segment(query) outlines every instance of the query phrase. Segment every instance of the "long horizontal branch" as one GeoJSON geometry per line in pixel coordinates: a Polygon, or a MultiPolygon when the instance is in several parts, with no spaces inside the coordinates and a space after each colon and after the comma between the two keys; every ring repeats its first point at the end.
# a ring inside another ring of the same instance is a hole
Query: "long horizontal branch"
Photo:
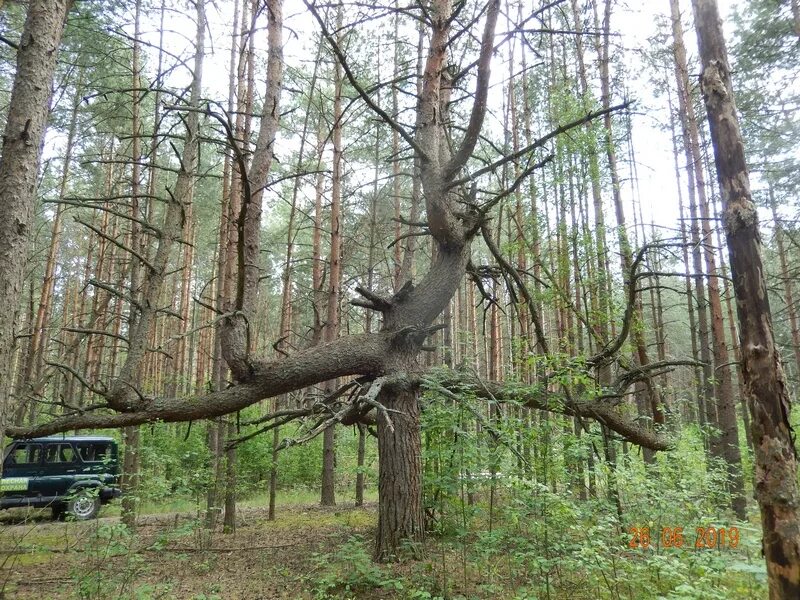
{"type": "Polygon", "coordinates": [[[425,379],[425,385],[433,389],[441,388],[450,389],[468,389],[478,397],[495,400],[499,402],[518,402],[530,408],[571,416],[594,419],[632,443],[654,450],[669,450],[672,445],[668,438],[639,424],[616,409],[610,404],[595,400],[577,400],[555,392],[551,392],[542,386],[528,386],[520,384],[503,384],[491,381],[476,382],[474,377],[453,372],[442,380],[425,379]]]}
{"type": "Polygon", "coordinates": [[[48,423],[29,427],[9,427],[6,434],[16,438],[27,438],[53,434],[74,429],[93,429],[112,428],[156,422],[182,422],[215,417],[236,412],[262,400],[343,376],[383,372],[383,358],[391,353],[393,341],[397,334],[389,333],[373,333],[347,336],[326,344],[302,351],[280,360],[272,361],[253,361],[253,374],[248,380],[221,391],[179,398],[143,398],[141,408],[130,412],[85,415],[71,414],[57,418],[48,423]]]}

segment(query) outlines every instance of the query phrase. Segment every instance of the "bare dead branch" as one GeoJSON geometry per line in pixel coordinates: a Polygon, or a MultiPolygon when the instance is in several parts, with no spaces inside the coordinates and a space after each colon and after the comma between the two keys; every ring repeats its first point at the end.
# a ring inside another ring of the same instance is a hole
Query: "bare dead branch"
{"type": "Polygon", "coordinates": [[[498,402],[513,402],[522,404],[531,408],[567,415],[594,419],[632,443],[655,450],[669,450],[672,445],[671,441],[663,435],[642,427],[607,404],[596,400],[576,400],[548,390],[546,386],[537,385],[531,386],[512,383],[504,384],[490,381],[480,382],[470,375],[449,371],[442,379],[423,378],[424,386],[436,390],[438,386],[455,390],[468,390],[478,397],[493,398],[498,402]]]}
{"type": "Polygon", "coordinates": [[[140,253],[123,243],[108,235],[99,228],[91,224],[86,222],[79,218],[75,217],[76,222],[86,227],[99,236],[128,253],[132,255],[142,262],[151,272],[154,268],[153,265],[144,257],[140,253]]]}
{"type": "Polygon", "coordinates": [[[101,335],[121,340],[127,344],[129,339],[124,335],[118,334],[104,330],[87,328],[71,327],[62,327],[62,330],[73,333],[77,333],[87,335],[101,335]]]}
{"type": "Polygon", "coordinates": [[[422,237],[431,235],[431,232],[428,228],[423,231],[417,232],[408,232],[399,236],[387,246],[387,250],[391,248],[401,241],[413,237],[422,237]]]}

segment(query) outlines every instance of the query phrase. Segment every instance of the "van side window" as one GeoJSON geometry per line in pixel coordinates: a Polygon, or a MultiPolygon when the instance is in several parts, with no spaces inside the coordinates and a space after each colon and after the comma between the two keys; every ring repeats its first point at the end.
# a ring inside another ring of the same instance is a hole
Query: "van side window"
{"type": "Polygon", "coordinates": [[[9,454],[5,464],[12,465],[38,464],[41,460],[42,452],[42,446],[39,444],[19,444],[9,454]]]}
{"type": "Polygon", "coordinates": [[[45,463],[72,463],[75,459],[75,452],[70,444],[63,443],[61,444],[50,444],[45,449],[45,463]]]}
{"type": "Polygon", "coordinates": [[[104,462],[110,459],[110,444],[107,442],[82,442],[77,444],[78,453],[84,462],[104,462]]]}

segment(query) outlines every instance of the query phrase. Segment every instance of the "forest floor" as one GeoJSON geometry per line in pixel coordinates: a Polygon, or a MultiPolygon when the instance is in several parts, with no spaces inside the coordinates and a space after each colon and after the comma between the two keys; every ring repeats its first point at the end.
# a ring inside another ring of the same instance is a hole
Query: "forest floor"
{"type": "MultiPolygon", "coordinates": [[[[315,576],[320,570],[319,555],[339,547],[355,535],[372,535],[376,517],[376,505],[372,503],[360,508],[351,505],[327,508],[314,505],[280,506],[276,521],[268,522],[266,508],[246,507],[239,509],[236,533],[223,534],[220,526],[212,532],[201,526],[197,515],[192,513],[144,515],[139,518],[136,535],[130,535],[117,517],[103,517],[90,522],[52,522],[48,511],[7,511],[0,529],[0,598],[36,599],[61,598],[155,598],[200,599],[314,598],[315,576]]],[[[382,593],[361,597],[387,598],[382,593]]]]}
{"type": "MultiPolygon", "coordinates": [[[[113,505],[92,522],[52,522],[48,511],[5,511],[0,514],[0,599],[156,599],[199,600],[356,598],[361,599],[508,599],[529,600],[540,598],[577,600],[607,598],[637,600],[644,598],[763,598],[764,589],[749,575],[732,577],[733,555],[687,553],[682,556],[606,549],[590,554],[582,544],[578,556],[553,557],[550,566],[543,569],[538,550],[521,563],[522,540],[514,537],[474,539],[457,544],[430,538],[425,560],[410,560],[390,565],[375,565],[370,558],[377,515],[375,501],[358,508],[347,502],[329,509],[310,502],[279,505],[276,520],[268,521],[266,507],[243,504],[238,510],[236,533],[224,534],[219,525],[213,532],[205,528],[198,510],[141,515],[135,535],[122,525],[113,505]],[[595,573],[589,569],[592,562],[603,567],[595,573]]],[[[559,547],[551,538],[549,547],[559,547]]]]}

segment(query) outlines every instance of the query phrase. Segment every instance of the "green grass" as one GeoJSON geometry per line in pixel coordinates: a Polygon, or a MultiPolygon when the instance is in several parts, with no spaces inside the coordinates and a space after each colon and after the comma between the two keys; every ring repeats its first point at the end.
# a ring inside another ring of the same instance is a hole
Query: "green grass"
{"type": "MultiPolygon", "coordinates": [[[[201,512],[205,510],[205,496],[198,499],[184,497],[179,497],[159,502],[149,501],[143,502],[139,509],[139,515],[201,512]]],[[[319,492],[305,488],[296,488],[298,489],[279,490],[276,500],[278,506],[313,504],[319,504],[319,492]]],[[[249,508],[266,507],[269,501],[268,492],[263,492],[243,498],[237,501],[237,506],[241,508],[249,508]]],[[[337,491],[337,501],[341,504],[346,506],[353,505],[355,494],[353,489],[345,489],[337,491]]],[[[121,512],[120,503],[117,501],[102,508],[101,517],[119,516],[121,512]]],[[[378,493],[376,489],[366,489],[364,496],[365,502],[376,502],[378,498],[378,493]]]]}

